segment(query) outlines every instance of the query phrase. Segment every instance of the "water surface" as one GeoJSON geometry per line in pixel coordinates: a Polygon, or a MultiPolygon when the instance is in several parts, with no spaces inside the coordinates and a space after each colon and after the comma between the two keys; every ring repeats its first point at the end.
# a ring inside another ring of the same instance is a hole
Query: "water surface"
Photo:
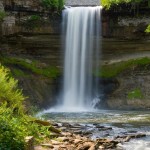
{"type": "Polygon", "coordinates": [[[101,138],[108,138],[113,139],[114,137],[128,134],[139,133],[143,133],[147,135],[146,137],[138,139],[131,140],[130,142],[124,143],[121,146],[126,150],[150,150],[150,111],[125,111],[105,110],[100,110],[102,111],[84,112],[46,112],[44,116],[48,119],[52,120],[56,122],[61,122],[59,123],[66,122],[72,124],[72,125],[78,123],[87,126],[86,130],[92,131],[92,135],[91,137],[92,139],[101,138]],[[100,131],[95,128],[96,125],[103,125],[107,127],[112,127],[112,130],[104,131],[100,131]]]}

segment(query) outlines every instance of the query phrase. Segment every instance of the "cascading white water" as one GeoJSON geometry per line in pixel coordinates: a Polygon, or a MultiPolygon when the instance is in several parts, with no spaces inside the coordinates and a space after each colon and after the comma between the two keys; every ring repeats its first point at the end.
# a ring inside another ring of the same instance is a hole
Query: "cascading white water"
{"type": "Polygon", "coordinates": [[[95,70],[96,72],[99,67],[99,62],[100,52],[99,54],[100,46],[100,41],[99,43],[100,35],[100,29],[101,19],[100,11],[101,13],[101,8],[102,7],[99,6],[95,7],[80,7],[66,8],[63,13],[63,34],[64,32],[66,38],[65,41],[65,51],[64,74],[64,80],[63,95],[63,99],[62,108],[71,110],[82,110],[85,108],[90,107],[91,102],[94,96],[92,95],[94,95],[93,91],[97,91],[98,86],[97,88],[96,82],[92,77],[95,70]]]}

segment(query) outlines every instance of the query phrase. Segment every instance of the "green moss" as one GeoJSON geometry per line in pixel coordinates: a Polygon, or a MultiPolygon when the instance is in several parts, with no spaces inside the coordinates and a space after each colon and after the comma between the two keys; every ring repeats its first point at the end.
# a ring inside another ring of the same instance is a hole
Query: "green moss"
{"type": "Polygon", "coordinates": [[[0,11],[0,20],[1,22],[4,18],[5,16],[6,18],[6,12],[2,11],[0,11]]]}
{"type": "Polygon", "coordinates": [[[143,58],[135,59],[134,59],[126,61],[122,61],[122,62],[115,63],[108,65],[103,65],[99,74],[99,76],[109,78],[114,77],[118,75],[124,71],[130,68],[132,68],[136,66],[141,66],[150,64],[150,58],[146,57],[143,58]]]}
{"type": "Polygon", "coordinates": [[[128,99],[143,99],[144,98],[142,92],[140,88],[137,88],[133,90],[128,93],[128,99]]]}
{"type": "Polygon", "coordinates": [[[53,9],[62,10],[62,9],[64,5],[64,0],[42,0],[41,2],[43,7],[45,7],[47,9],[53,9]]]}
{"type": "Polygon", "coordinates": [[[22,71],[23,70],[17,69],[13,68],[15,69],[12,70],[12,74],[16,77],[23,77],[27,75],[22,71]]]}
{"type": "Polygon", "coordinates": [[[29,62],[26,61],[22,59],[8,57],[6,58],[7,57],[3,58],[1,56],[0,60],[2,63],[3,64],[7,66],[8,65],[15,65],[21,68],[22,68],[22,70],[18,69],[13,71],[15,75],[16,73],[17,77],[19,74],[19,76],[24,75],[24,72],[22,71],[27,71],[25,70],[31,71],[31,72],[36,74],[46,76],[44,77],[55,78],[60,74],[60,71],[58,70],[59,69],[53,66],[49,66],[42,68],[39,67],[39,63],[35,61],[29,62]]]}

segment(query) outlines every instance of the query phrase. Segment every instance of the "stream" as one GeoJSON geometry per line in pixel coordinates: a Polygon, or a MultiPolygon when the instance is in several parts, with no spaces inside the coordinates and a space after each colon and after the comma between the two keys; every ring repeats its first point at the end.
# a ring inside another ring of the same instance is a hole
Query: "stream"
{"type": "Polygon", "coordinates": [[[88,132],[91,139],[95,140],[99,138],[107,138],[112,139],[118,136],[129,135],[135,133],[139,133],[146,134],[146,137],[134,139],[129,141],[130,142],[125,142],[120,145],[120,149],[129,150],[150,150],[150,111],[125,111],[105,110],[99,110],[101,111],[85,112],[52,112],[46,111],[44,112],[44,116],[45,118],[53,121],[58,123],[59,124],[67,123],[71,125],[72,126],[80,125],[82,130],[86,133],[88,132]],[[98,127],[104,127],[108,129],[106,130],[102,130],[98,127]]]}

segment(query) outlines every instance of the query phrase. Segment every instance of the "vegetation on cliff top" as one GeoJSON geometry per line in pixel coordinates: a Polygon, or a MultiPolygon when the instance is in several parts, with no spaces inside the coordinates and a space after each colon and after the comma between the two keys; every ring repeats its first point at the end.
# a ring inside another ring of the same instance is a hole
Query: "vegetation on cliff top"
{"type": "Polygon", "coordinates": [[[45,7],[47,9],[53,9],[62,10],[62,9],[64,5],[64,0],[42,0],[42,4],[44,8],[45,7]]]}
{"type": "Polygon", "coordinates": [[[107,8],[108,10],[112,5],[116,5],[124,3],[132,3],[130,2],[135,3],[139,3],[143,1],[144,0],[101,0],[101,5],[107,8]]]}

